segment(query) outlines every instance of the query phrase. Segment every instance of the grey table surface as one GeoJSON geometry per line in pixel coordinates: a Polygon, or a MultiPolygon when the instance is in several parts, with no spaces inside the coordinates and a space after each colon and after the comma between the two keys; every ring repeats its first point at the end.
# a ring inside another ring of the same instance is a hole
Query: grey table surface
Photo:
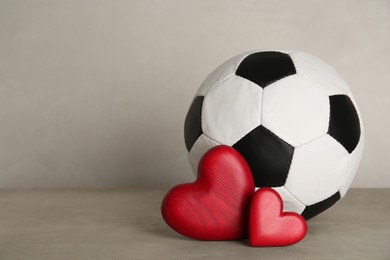
{"type": "Polygon", "coordinates": [[[176,233],[165,224],[160,213],[160,203],[167,190],[147,189],[133,189],[129,190],[0,190],[0,259],[225,259],[390,259],[390,189],[351,189],[340,202],[322,214],[308,221],[308,234],[302,242],[288,247],[268,248],[255,248],[248,246],[248,241],[215,241],[211,242],[190,240],[176,233]]]}

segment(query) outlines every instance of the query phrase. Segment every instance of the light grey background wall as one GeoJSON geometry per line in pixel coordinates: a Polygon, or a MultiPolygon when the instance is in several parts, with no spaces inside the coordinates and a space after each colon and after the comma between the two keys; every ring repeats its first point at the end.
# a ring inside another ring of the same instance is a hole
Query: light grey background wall
{"type": "Polygon", "coordinates": [[[183,139],[183,124],[186,113],[194,94],[201,82],[209,72],[229,57],[248,50],[266,48],[302,50],[318,56],[331,65],[349,82],[364,118],[367,132],[366,149],[360,170],[353,184],[356,187],[390,187],[390,120],[388,115],[390,106],[390,1],[243,1],[135,0],[131,1],[75,0],[39,0],[29,1],[0,0],[0,187],[109,187],[142,186],[167,187],[194,178],[189,165],[183,139]]]}

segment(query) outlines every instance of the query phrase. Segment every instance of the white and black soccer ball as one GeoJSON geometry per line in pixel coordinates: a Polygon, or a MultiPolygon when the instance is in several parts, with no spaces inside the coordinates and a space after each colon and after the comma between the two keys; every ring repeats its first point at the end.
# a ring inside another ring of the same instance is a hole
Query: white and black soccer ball
{"type": "Polygon", "coordinates": [[[185,120],[185,142],[192,165],[195,169],[204,153],[213,147],[222,144],[232,146],[245,158],[251,169],[256,187],[272,187],[280,194],[284,202],[284,210],[298,213],[307,219],[317,215],[333,205],[345,195],[358,169],[364,145],[364,130],[359,112],[350,89],[343,79],[326,63],[307,53],[295,51],[257,51],[236,56],[225,62],[210,74],[201,85],[191,105],[185,120]]]}

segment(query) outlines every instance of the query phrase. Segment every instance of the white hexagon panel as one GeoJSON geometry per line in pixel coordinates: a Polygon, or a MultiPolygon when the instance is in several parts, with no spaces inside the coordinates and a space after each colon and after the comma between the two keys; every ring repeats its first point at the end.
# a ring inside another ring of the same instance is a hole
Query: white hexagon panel
{"type": "Polygon", "coordinates": [[[298,75],[304,76],[309,80],[316,84],[324,90],[328,95],[345,94],[347,95],[351,93],[348,85],[338,73],[331,67],[327,64],[321,60],[310,54],[303,52],[292,52],[289,54],[292,59],[298,75]]]}
{"type": "Polygon", "coordinates": [[[260,125],[261,112],[262,88],[250,81],[237,76],[232,76],[221,83],[213,87],[204,98],[201,123],[204,134],[217,142],[231,146],[253,129],[260,125]]]}
{"type": "Polygon", "coordinates": [[[288,176],[284,186],[293,196],[306,205],[311,205],[328,198],[337,192],[349,174],[348,168],[349,154],[341,144],[327,134],[309,143],[295,149],[288,176]]]}
{"type": "Polygon", "coordinates": [[[327,94],[320,88],[300,75],[293,75],[275,82],[264,89],[263,93],[262,116],[262,124],[280,138],[295,147],[311,141],[326,133],[328,129],[329,117],[329,99],[327,94]]]}
{"type": "Polygon", "coordinates": [[[205,96],[212,87],[232,76],[235,75],[236,70],[239,65],[244,58],[249,54],[247,53],[242,53],[244,54],[237,55],[226,61],[209,74],[203,82],[198,90],[196,95],[199,96],[205,96]]]}

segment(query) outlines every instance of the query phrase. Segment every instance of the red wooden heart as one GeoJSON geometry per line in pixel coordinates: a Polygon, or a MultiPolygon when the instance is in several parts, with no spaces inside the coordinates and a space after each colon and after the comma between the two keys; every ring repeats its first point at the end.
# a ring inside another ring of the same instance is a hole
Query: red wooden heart
{"type": "Polygon", "coordinates": [[[250,207],[249,226],[250,246],[284,246],[296,243],[302,240],[305,236],[307,232],[307,227],[306,222],[302,216],[296,213],[290,212],[283,213],[283,202],[279,194],[274,190],[270,188],[260,188],[255,194],[252,199],[250,207]]]}
{"type": "Polygon", "coordinates": [[[165,221],[172,229],[185,236],[200,240],[231,240],[240,239],[248,236],[248,228],[247,221],[248,217],[250,200],[254,193],[254,184],[252,175],[250,169],[245,160],[237,151],[228,146],[218,146],[211,149],[204,155],[199,164],[198,171],[198,179],[193,183],[183,184],[176,186],[169,191],[162,202],[162,214],[165,221]]]}

